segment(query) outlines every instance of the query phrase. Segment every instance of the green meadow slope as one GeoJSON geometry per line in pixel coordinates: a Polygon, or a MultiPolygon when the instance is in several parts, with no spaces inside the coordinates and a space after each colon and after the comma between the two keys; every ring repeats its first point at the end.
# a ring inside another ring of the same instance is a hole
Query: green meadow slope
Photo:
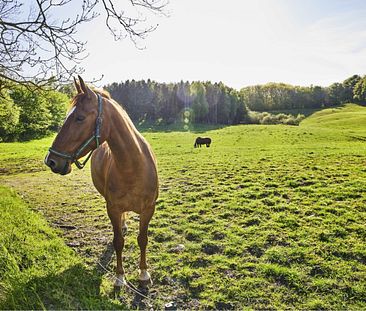
{"type": "MultiPolygon", "coordinates": [[[[74,171],[68,176],[57,176],[44,169],[42,159],[53,138],[26,143],[0,144],[0,182],[16,191],[28,205],[9,194],[27,213],[26,219],[45,217],[50,225],[62,229],[57,231],[63,242],[47,226],[44,221],[36,233],[40,240],[58,240],[52,255],[36,257],[37,252],[22,271],[22,254],[28,253],[30,247],[17,242],[16,251],[11,251],[11,241],[22,241],[24,231],[40,226],[20,221],[0,233],[0,237],[12,259],[5,261],[7,275],[16,275],[0,280],[1,306],[19,308],[86,308],[90,309],[111,308],[163,308],[165,303],[172,302],[179,308],[215,309],[303,309],[362,310],[366,308],[366,228],[366,170],[365,166],[366,146],[366,108],[351,104],[343,107],[319,111],[308,117],[298,126],[239,125],[203,132],[143,132],[155,151],[158,161],[161,188],[156,213],[151,223],[148,256],[154,283],[149,300],[136,302],[136,298],[129,290],[113,296],[112,278],[97,266],[101,263],[112,271],[116,264],[111,247],[112,231],[106,213],[103,200],[92,186],[89,170],[74,171]],[[198,136],[211,136],[213,142],[210,148],[193,148],[194,138],[198,136]],[[57,288],[37,287],[52,279],[63,284],[61,295],[57,288]],[[41,293],[49,291],[55,294],[48,297],[41,293]],[[54,267],[44,270],[44,265],[54,267]],[[11,238],[15,233],[19,238],[11,238]]],[[[138,224],[136,215],[131,214],[129,222],[130,231],[125,244],[124,261],[128,279],[137,283],[138,246],[136,240],[138,224]]],[[[12,216],[8,216],[1,224],[10,223],[12,216]]],[[[8,190],[4,188],[1,200],[8,195],[8,190]]],[[[33,242],[40,245],[46,242],[33,242]]]]}
{"type": "Polygon", "coordinates": [[[326,109],[319,111],[307,118],[302,122],[302,126],[318,127],[327,128],[335,130],[343,130],[347,132],[360,132],[366,134],[366,108],[362,106],[354,104],[347,104],[341,107],[326,109]]]}

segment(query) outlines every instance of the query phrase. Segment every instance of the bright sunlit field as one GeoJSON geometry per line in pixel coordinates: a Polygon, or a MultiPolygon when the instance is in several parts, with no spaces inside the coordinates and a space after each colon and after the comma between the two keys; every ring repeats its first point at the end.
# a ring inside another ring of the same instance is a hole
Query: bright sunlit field
{"type": "MultiPolygon", "coordinates": [[[[201,132],[167,131],[143,132],[155,151],[159,166],[160,192],[157,208],[149,229],[148,260],[154,283],[149,294],[150,300],[137,301],[133,293],[126,290],[114,296],[112,277],[100,268],[100,263],[113,272],[115,261],[112,246],[112,231],[102,199],[93,187],[88,168],[63,177],[48,172],[42,162],[53,137],[27,143],[0,143],[0,170],[1,196],[0,241],[1,253],[0,305],[1,309],[92,309],[123,309],[135,307],[161,309],[170,302],[179,309],[304,309],[361,310],[366,308],[366,229],[366,108],[351,104],[339,108],[320,111],[308,117],[298,126],[269,125],[238,125],[201,132]],[[192,148],[196,136],[209,136],[213,140],[211,147],[192,148]]],[[[131,214],[128,223],[130,229],[124,249],[124,263],[128,279],[136,285],[138,276],[137,215],[131,214]]]]}

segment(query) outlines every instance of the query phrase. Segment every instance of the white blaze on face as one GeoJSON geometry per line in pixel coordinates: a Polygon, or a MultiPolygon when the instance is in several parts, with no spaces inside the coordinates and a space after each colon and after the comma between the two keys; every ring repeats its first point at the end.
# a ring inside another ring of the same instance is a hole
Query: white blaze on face
{"type": "Polygon", "coordinates": [[[72,106],[72,109],[68,112],[64,121],[64,125],[65,124],[67,120],[75,110],[76,109],[75,105],[73,108],[72,106]]]}

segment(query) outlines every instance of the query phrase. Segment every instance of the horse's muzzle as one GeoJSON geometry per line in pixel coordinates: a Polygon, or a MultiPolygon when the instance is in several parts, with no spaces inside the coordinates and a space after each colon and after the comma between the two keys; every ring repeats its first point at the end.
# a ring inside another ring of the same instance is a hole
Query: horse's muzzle
{"type": "Polygon", "coordinates": [[[49,153],[48,153],[45,158],[44,162],[52,171],[52,172],[63,175],[69,174],[71,171],[71,164],[68,160],[57,157],[54,156],[49,153]]]}

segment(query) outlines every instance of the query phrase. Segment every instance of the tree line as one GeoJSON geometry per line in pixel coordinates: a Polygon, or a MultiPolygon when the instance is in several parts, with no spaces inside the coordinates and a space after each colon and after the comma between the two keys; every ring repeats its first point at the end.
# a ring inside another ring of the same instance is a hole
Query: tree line
{"type": "Polygon", "coordinates": [[[144,122],[152,122],[160,124],[169,124],[186,120],[193,123],[228,124],[237,124],[244,120],[247,114],[247,109],[245,104],[240,96],[240,92],[221,83],[202,82],[198,81],[193,82],[165,83],[160,83],[150,80],[132,81],[128,81],[117,83],[113,83],[105,87],[116,101],[122,104],[132,119],[134,121],[140,124],[144,122]]]}
{"type": "MultiPolygon", "coordinates": [[[[303,87],[280,83],[271,83],[246,87],[239,91],[227,86],[222,83],[200,82],[159,83],[151,80],[128,80],[124,82],[110,84],[105,87],[114,99],[122,105],[137,125],[147,124],[166,125],[174,123],[233,124],[245,123],[264,124],[284,124],[297,125],[303,119],[302,115],[293,116],[290,111],[297,111],[303,109],[316,109],[335,106],[347,102],[366,104],[366,76],[354,75],[340,83],[334,83],[327,87],[315,86],[303,87]]],[[[60,91],[36,89],[32,90],[21,85],[13,84],[11,88],[0,90],[0,141],[6,141],[25,140],[42,137],[59,128],[63,121],[70,99],[73,95],[73,88],[72,84],[60,87],[60,91]]]]}
{"type": "Polygon", "coordinates": [[[151,80],[129,81],[109,84],[105,87],[110,93],[113,98],[123,105],[133,120],[138,123],[151,122],[162,124],[169,124],[184,121],[188,115],[190,123],[224,124],[256,123],[279,122],[286,119],[286,124],[296,124],[301,118],[294,118],[290,120],[288,115],[276,118],[269,114],[254,114],[249,112],[253,111],[266,112],[286,110],[317,109],[335,106],[347,102],[357,102],[362,103],[366,102],[366,76],[362,78],[358,75],[354,75],[341,83],[334,83],[327,87],[317,86],[312,85],[308,87],[290,85],[283,83],[270,83],[245,87],[238,91],[225,85],[221,82],[217,83],[194,81],[196,82],[160,83],[151,80]],[[263,122],[262,117],[268,120],[263,122]]]}
{"type": "Polygon", "coordinates": [[[353,102],[364,103],[366,99],[366,76],[362,78],[358,75],[354,75],[340,83],[334,83],[327,87],[315,86],[312,85],[308,87],[297,86],[281,83],[269,83],[262,85],[256,85],[242,88],[240,94],[248,109],[255,111],[267,111],[301,109],[315,109],[336,106],[348,102],[353,102]]]}

